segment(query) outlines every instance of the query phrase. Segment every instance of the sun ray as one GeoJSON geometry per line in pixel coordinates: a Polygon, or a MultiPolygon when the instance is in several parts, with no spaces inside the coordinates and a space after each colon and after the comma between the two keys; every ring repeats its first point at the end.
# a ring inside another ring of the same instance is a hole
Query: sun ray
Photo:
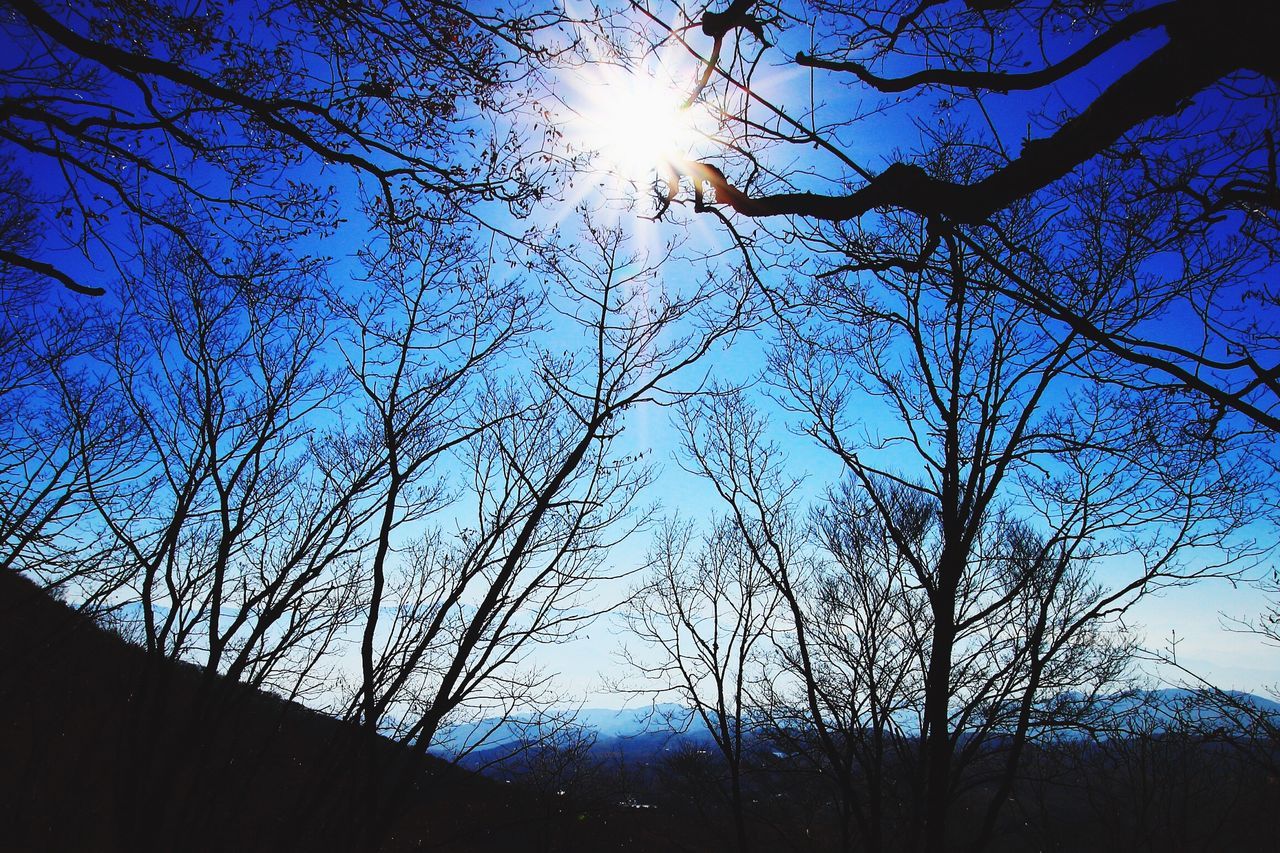
{"type": "Polygon", "coordinates": [[[701,111],[696,107],[684,107],[680,90],[657,77],[641,71],[631,71],[613,66],[601,66],[591,72],[592,79],[582,81],[582,106],[571,127],[577,141],[595,157],[596,165],[629,181],[645,181],[670,162],[688,158],[700,139],[697,120],[701,111]]]}
{"type": "Polygon", "coordinates": [[[564,108],[560,124],[570,151],[578,158],[584,171],[593,177],[606,179],[615,198],[619,193],[630,203],[651,199],[654,181],[673,163],[697,157],[714,126],[704,105],[688,105],[688,83],[658,63],[623,62],[615,56],[611,61],[603,57],[584,63],[563,78],[564,89],[560,97],[564,108]]]}

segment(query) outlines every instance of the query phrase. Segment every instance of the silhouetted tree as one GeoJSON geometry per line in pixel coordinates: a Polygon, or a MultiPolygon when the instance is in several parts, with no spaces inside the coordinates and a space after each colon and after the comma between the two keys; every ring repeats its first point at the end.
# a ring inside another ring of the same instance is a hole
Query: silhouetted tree
{"type": "Polygon", "coordinates": [[[292,695],[300,689],[309,665],[275,683],[271,671],[307,638],[326,635],[330,617],[317,611],[345,612],[340,591],[314,583],[284,606],[303,618],[280,636],[268,631],[289,575],[299,568],[290,547],[317,509],[332,507],[306,488],[311,416],[332,402],[336,389],[331,373],[318,364],[329,326],[316,281],[298,278],[289,265],[266,250],[238,257],[214,277],[182,241],[168,241],[143,258],[144,278],[134,283],[121,310],[115,314],[103,386],[126,409],[136,429],[134,466],[129,481],[109,491],[95,482],[95,505],[128,567],[148,650],[171,657],[198,658],[209,673],[227,670],[256,684],[271,683],[292,695]]]}
{"type": "Polygon", "coordinates": [[[607,565],[608,548],[644,523],[648,513],[635,503],[652,476],[640,453],[619,451],[618,438],[629,414],[643,406],[678,399],[696,388],[697,377],[685,378],[710,350],[755,320],[741,280],[714,276],[691,288],[656,289],[659,261],[636,254],[620,231],[588,224],[579,245],[545,254],[540,273],[546,277],[556,334],[569,348],[534,343],[531,373],[516,382],[496,380],[468,399],[467,423],[484,424],[455,449],[469,492],[453,533],[431,533],[411,550],[398,575],[394,607],[360,712],[366,724],[371,691],[375,721],[394,708],[398,734],[421,751],[430,746],[441,723],[480,691],[518,701],[534,701],[542,679],[517,675],[517,666],[533,646],[559,641],[605,606],[586,597],[597,580],[624,572],[607,565]]]}
{"type": "Polygon", "coordinates": [[[991,244],[1015,248],[1035,274],[1005,275],[1001,289],[1049,319],[1127,361],[1145,385],[1182,385],[1272,431],[1280,429],[1280,389],[1275,368],[1280,346],[1273,323],[1254,318],[1277,313],[1274,289],[1267,284],[1277,241],[1276,86],[1280,72],[1268,43],[1278,23],[1275,10],[1242,1],[1224,4],[1195,0],[1029,3],[958,0],[843,3],[735,0],[723,3],[632,6],[625,16],[658,44],[688,51],[703,70],[689,92],[720,116],[714,157],[668,164],[662,205],[682,200],[682,180],[692,185],[693,207],[760,222],[744,248],[766,254],[773,244],[759,239],[762,228],[801,238],[826,256],[818,268],[923,267],[944,257],[948,238],[1003,259],[991,244]],[[1072,244],[1098,229],[1117,229],[1131,245],[1132,263],[1087,281],[1056,275],[1072,244]],[[1054,243],[1033,246],[992,224],[998,213],[1028,200],[1044,217],[1054,243]],[[907,248],[882,239],[879,217],[909,213],[927,238],[907,248]],[[987,153],[982,166],[959,174],[938,168],[937,149],[958,144],[987,153]],[[1125,310],[1100,318],[1092,306],[1118,298],[1125,310]],[[782,85],[768,75],[780,62],[798,73],[782,85]]]}
{"type": "MultiPolygon", "coordinates": [[[[918,849],[937,850],[957,840],[948,823],[957,797],[978,785],[982,791],[976,825],[964,828],[964,842],[979,850],[990,841],[1028,741],[1065,724],[1086,704],[1058,701],[1070,691],[1101,692],[1123,674],[1127,648],[1116,619],[1151,590],[1229,571],[1233,556],[1248,556],[1251,544],[1232,535],[1258,514],[1252,500],[1259,481],[1246,449],[1202,432],[1203,404],[1170,393],[1158,409],[1150,398],[1095,378],[1106,374],[1107,351],[1081,335],[1050,335],[1033,310],[987,286],[1004,273],[954,238],[947,238],[938,264],[879,270],[873,285],[852,276],[823,277],[795,295],[796,312],[783,315],[780,346],[770,364],[781,402],[797,412],[804,431],[839,462],[848,480],[825,497],[814,519],[818,560],[797,559],[784,544],[794,527],[796,482],[768,441],[765,421],[734,394],[709,398],[686,423],[689,455],[729,505],[741,535],[774,579],[792,618],[783,654],[801,687],[796,699],[772,704],[796,709],[794,719],[839,785],[859,838],[874,849],[888,843],[887,811],[905,800],[907,836],[918,849]]],[[[923,238],[905,218],[895,236],[906,243],[923,238]]],[[[1015,212],[1003,223],[1008,230],[1026,227],[1015,212]]]]}
{"type": "Polygon", "coordinates": [[[38,295],[24,291],[32,282],[15,282],[13,277],[0,276],[0,401],[4,413],[0,420],[0,571],[27,571],[49,587],[76,588],[78,602],[90,608],[112,607],[111,595],[132,579],[122,568],[108,532],[98,522],[94,503],[100,494],[113,492],[130,479],[136,460],[133,445],[137,430],[127,410],[89,367],[104,338],[99,318],[73,309],[44,310],[38,295]]]}
{"type": "Polygon", "coordinates": [[[671,520],[660,531],[650,559],[650,576],[635,590],[622,611],[631,632],[641,644],[640,649],[626,654],[628,663],[643,680],[634,690],[671,693],[695,713],[689,724],[709,733],[728,772],[730,805],[738,850],[750,850],[743,780],[749,769],[749,758],[761,740],[752,686],[763,675],[780,598],[766,570],[746,546],[730,521],[724,520],[698,541],[691,526],[671,520]]]}

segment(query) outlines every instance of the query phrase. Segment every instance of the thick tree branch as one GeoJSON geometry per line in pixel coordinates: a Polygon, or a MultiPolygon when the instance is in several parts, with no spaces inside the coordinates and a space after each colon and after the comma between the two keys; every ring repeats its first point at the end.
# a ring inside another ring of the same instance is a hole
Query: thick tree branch
{"type": "Polygon", "coordinates": [[[105,294],[106,290],[100,287],[84,285],[56,267],[48,263],[34,260],[7,250],[0,249],[0,263],[11,265],[57,281],[69,289],[80,294],[90,296],[100,296],[105,294]]]}
{"type": "Polygon", "coordinates": [[[843,195],[826,195],[806,192],[753,196],[734,186],[716,166],[693,161],[672,166],[694,182],[696,200],[701,204],[705,187],[714,191],[716,201],[747,217],[797,215],[832,221],[852,220],[874,209],[896,207],[962,224],[979,224],[1014,201],[1027,196],[1062,177],[1109,146],[1130,129],[1158,116],[1176,113],[1192,97],[1243,64],[1240,56],[1226,49],[1209,49],[1178,39],[1161,48],[1106,89],[1087,109],[1061,125],[1051,136],[1026,143],[1020,156],[975,184],[959,184],[933,177],[917,165],[897,162],[854,193],[843,195]]]}
{"type": "Polygon", "coordinates": [[[848,61],[833,61],[802,53],[796,54],[796,62],[801,66],[854,74],[859,80],[884,93],[899,93],[922,86],[939,85],[1004,92],[1036,89],[1055,82],[1084,67],[1108,51],[1144,31],[1164,25],[1171,17],[1175,3],[1165,3],[1135,13],[1117,23],[1077,52],[1054,64],[1033,72],[1016,73],[948,68],[926,69],[898,78],[882,77],[873,73],[864,64],[848,61]]]}
{"type": "Polygon", "coordinates": [[[755,5],[756,0],[733,0],[729,7],[722,12],[708,11],[704,13],[701,25],[704,34],[718,41],[723,39],[733,29],[744,29],[751,33],[761,42],[765,42],[763,21],[751,14],[751,7],[755,5]]]}

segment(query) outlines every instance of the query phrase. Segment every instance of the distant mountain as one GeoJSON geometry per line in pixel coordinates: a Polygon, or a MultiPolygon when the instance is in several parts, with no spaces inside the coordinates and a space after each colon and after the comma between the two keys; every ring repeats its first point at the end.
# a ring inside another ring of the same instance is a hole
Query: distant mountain
{"type": "Polygon", "coordinates": [[[1167,688],[1120,694],[1095,700],[1098,706],[1117,718],[1125,725],[1155,731],[1190,725],[1200,729],[1209,728],[1240,733],[1247,733],[1257,719],[1280,722],[1280,703],[1255,694],[1239,691],[1193,690],[1182,688],[1167,688]]]}
{"type": "MultiPolygon", "coordinates": [[[[614,747],[614,740],[633,740],[638,742],[624,747],[628,753],[643,749],[646,744],[659,750],[668,747],[668,742],[706,744],[712,737],[694,711],[678,704],[668,703],[627,709],[588,708],[575,711],[554,712],[548,717],[520,715],[507,719],[489,718],[445,729],[435,751],[440,754],[454,754],[473,747],[482,757],[491,757],[520,744],[548,738],[558,729],[577,728],[595,735],[597,749],[614,747]]],[[[1176,726],[1193,724],[1200,728],[1246,733],[1257,718],[1272,719],[1280,726],[1280,702],[1242,691],[1199,691],[1180,688],[1167,688],[1109,695],[1088,700],[1081,694],[1063,694],[1045,702],[1045,709],[1057,705],[1062,711],[1084,712],[1079,703],[1090,701],[1089,716],[1099,719],[1106,718],[1120,731],[1162,731],[1176,726]]],[[[905,717],[898,722],[904,731],[912,731],[910,720],[905,717]]]]}
{"type": "Polygon", "coordinates": [[[440,733],[434,751],[440,754],[454,754],[481,744],[484,752],[556,736],[555,732],[570,729],[578,729],[595,736],[598,745],[616,739],[632,739],[648,736],[649,740],[677,737],[700,741],[710,738],[704,726],[690,709],[676,704],[665,703],[656,705],[624,709],[592,708],[554,712],[544,715],[515,715],[509,718],[488,718],[449,727],[440,733]]]}

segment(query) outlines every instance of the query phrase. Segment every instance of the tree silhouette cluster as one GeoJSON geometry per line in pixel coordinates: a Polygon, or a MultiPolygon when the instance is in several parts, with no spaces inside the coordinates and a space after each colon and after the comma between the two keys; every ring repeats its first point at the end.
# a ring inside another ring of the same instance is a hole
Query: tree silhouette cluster
{"type": "MultiPolygon", "coordinates": [[[[583,22],[558,7],[492,8],[434,0],[214,4],[11,1],[0,15],[0,282],[0,571],[25,573],[142,646],[158,675],[180,660],[198,668],[210,700],[186,723],[211,745],[233,715],[210,684],[237,683],[326,709],[367,747],[331,762],[365,772],[361,843],[373,850],[408,799],[421,758],[470,718],[476,738],[451,745],[460,760],[522,712],[558,701],[534,650],[564,642],[618,604],[618,579],[639,576],[621,610],[629,691],[678,697],[711,740],[666,766],[694,792],[723,784],[728,846],[750,850],[765,814],[787,815],[835,850],[996,850],[1018,814],[1058,826],[1069,809],[1021,805],[1063,796],[1049,779],[1118,778],[1152,762],[1181,772],[1222,753],[1260,773],[1274,772],[1276,721],[1230,692],[1209,691],[1231,731],[1149,717],[1147,730],[1118,732],[1112,699],[1130,688],[1140,642],[1125,618],[1148,595],[1213,578],[1241,581],[1270,553],[1280,412],[1280,313],[1277,294],[1277,13],[1243,0],[874,0],[860,4],[755,0],[597,9],[583,22]],[[670,234],[682,203],[719,218],[741,263],[699,245],[696,230],[650,248],[583,208],[538,218],[573,159],[549,109],[563,64],[581,59],[582,27],[601,38],[647,36],[651,50],[694,56],[685,105],[708,104],[719,123],[707,156],[657,168],[658,234],[670,234]],[[641,409],[672,413],[680,468],[709,495],[706,517],[658,520],[650,449],[624,432],[641,409]],[[764,69],[777,58],[809,81],[808,106],[775,104],[764,69]],[[714,360],[747,336],[765,353],[757,376],[711,375],[714,360]],[[819,489],[778,434],[787,427],[823,460],[819,489]],[[648,559],[619,561],[620,542],[652,529],[648,559]]],[[[521,765],[553,824],[569,814],[558,797],[608,776],[629,809],[633,793],[621,756],[612,775],[593,765],[596,741],[555,712],[533,723],[521,765]]],[[[1276,640],[1273,612],[1240,626],[1276,640]]],[[[135,700],[163,704],[161,676],[135,700]]]]}

